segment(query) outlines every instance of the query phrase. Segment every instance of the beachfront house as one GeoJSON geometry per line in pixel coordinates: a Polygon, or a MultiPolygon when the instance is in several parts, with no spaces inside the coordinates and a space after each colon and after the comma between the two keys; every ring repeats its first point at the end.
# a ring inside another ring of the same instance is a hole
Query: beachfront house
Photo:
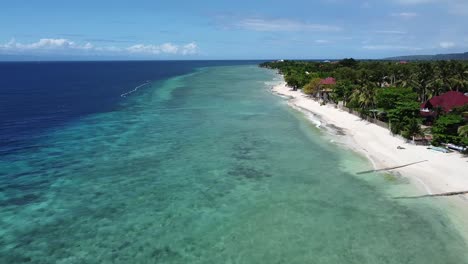
{"type": "Polygon", "coordinates": [[[324,101],[329,101],[330,99],[330,93],[334,92],[333,91],[333,89],[336,84],[336,79],[332,77],[328,77],[328,78],[323,79],[320,81],[319,88],[319,92],[318,97],[324,101]]]}
{"type": "Polygon", "coordinates": [[[450,91],[440,95],[432,97],[431,99],[422,104],[421,103],[421,108],[420,113],[425,119],[426,123],[432,123],[435,117],[442,112],[448,113],[454,108],[463,106],[468,103],[468,95],[460,92],[454,91],[450,91]]]}

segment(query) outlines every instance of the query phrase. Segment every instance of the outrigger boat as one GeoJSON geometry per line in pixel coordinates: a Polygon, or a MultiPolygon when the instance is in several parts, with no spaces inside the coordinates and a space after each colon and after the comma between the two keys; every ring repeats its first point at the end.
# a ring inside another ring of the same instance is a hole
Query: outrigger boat
{"type": "Polygon", "coordinates": [[[451,151],[445,148],[433,146],[430,146],[426,149],[430,149],[436,151],[445,153],[449,153],[451,151]]]}

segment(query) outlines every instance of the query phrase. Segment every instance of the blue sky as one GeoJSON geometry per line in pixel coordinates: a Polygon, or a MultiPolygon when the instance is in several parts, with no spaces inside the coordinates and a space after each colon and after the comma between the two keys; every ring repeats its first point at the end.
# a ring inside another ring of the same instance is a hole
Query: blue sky
{"type": "Polygon", "coordinates": [[[394,55],[468,52],[468,0],[317,0],[313,1],[281,0],[234,1],[208,0],[190,1],[166,0],[104,1],[91,0],[69,1],[48,0],[36,1],[16,0],[0,2],[0,59],[23,58],[102,59],[272,59],[276,58],[295,59],[312,59],[353,57],[358,58],[380,58],[394,55]]]}

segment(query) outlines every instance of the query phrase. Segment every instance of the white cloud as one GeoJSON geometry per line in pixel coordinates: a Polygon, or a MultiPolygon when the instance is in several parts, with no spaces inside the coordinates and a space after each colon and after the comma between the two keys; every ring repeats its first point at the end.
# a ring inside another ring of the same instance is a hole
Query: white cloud
{"type": "Polygon", "coordinates": [[[422,48],[409,46],[388,45],[387,45],[366,45],[362,48],[369,50],[414,50],[412,51],[422,50],[422,48]]]}
{"type": "Polygon", "coordinates": [[[247,30],[260,31],[272,32],[279,31],[339,31],[342,29],[340,27],[329,25],[308,23],[286,19],[269,19],[251,18],[247,18],[239,21],[234,25],[238,27],[247,30]]]}
{"type": "Polygon", "coordinates": [[[178,53],[179,47],[170,43],[167,43],[160,45],[160,48],[163,53],[175,54],[178,53]]]}
{"type": "Polygon", "coordinates": [[[171,43],[165,43],[161,45],[149,45],[139,44],[128,47],[126,50],[132,53],[153,54],[163,54],[161,53],[170,54],[183,54],[181,55],[196,54],[198,51],[198,47],[194,42],[181,46],[175,45],[171,43]]]}
{"type": "Polygon", "coordinates": [[[314,43],[321,44],[326,44],[331,42],[329,40],[319,39],[314,41],[316,42],[314,43]]]}
{"type": "Polygon", "coordinates": [[[198,53],[198,45],[197,47],[196,43],[192,42],[192,43],[187,44],[183,46],[182,45],[181,52],[183,55],[194,54],[198,53]]]}
{"type": "Polygon", "coordinates": [[[412,12],[403,12],[399,13],[392,13],[391,16],[396,17],[404,18],[405,19],[409,19],[414,18],[418,16],[419,16],[419,14],[412,12]]]}
{"type": "Polygon", "coordinates": [[[160,52],[160,50],[158,46],[148,45],[139,44],[131,46],[127,48],[126,49],[126,50],[132,53],[142,53],[159,54],[160,52]]]}
{"type": "Polygon", "coordinates": [[[170,43],[165,43],[161,45],[149,45],[139,44],[131,46],[125,49],[131,53],[155,54],[167,53],[170,54],[177,54],[178,52],[178,47],[170,43]]]}
{"type": "Polygon", "coordinates": [[[122,48],[117,47],[113,46],[105,46],[103,47],[94,47],[94,50],[98,51],[111,52],[122,52],[122,48]]]}
{"type": "Polygon", "coordinates": [[[83,45],[79,45],[72,41],[65,39],[49,39],[45,38],[33,43],[24,44],[17,42],[14,39],[5,44],[0,44],[0,50],[14,50],[18,51],[39,50],[46,50],[44,51],[51,50],[88,50],[93,49],[93,45],[91,43],[87,43],[83,45]]]}
{"type": "Polygon", "coordinates": [[[83,46],[83,49],[87,50],[91,50],[94,49],[94,46],[90,43],[89,42],[87,43],[83,46]]]}
{"type": "Polygon", "coordinates": [[[179,55],[187,55],[196,54],[198,51],[198,46],[194,42],[183,45],[178,45],[170,43],[166,43],[159,45],[151,45],[139,44],[128,47],[102,46],[95,46],[89,42],[84,44],[78,44],[73,41],[66,39],[55,39],[45,38],[33,43],[22,43],[18,42],[14,39],[4,44],[0,44],[0,53],[58,53],[62,54],[66,53],[89,52],[97,53],[101,52],[110,53],[121,53],[156,55],[160,54],[179,55]]]}
{"type": "Polygon", "coordinates": [[[450,48],[455,47],[455,43],[454,42],[450,42],[446,41],[444,42],[440,42],[439,45],[441,48],[447,49],[450,48]]]}

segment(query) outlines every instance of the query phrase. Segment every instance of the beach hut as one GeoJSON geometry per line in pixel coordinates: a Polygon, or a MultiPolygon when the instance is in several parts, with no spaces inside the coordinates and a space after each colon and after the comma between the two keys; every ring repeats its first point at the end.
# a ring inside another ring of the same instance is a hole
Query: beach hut
{"type": "Polygon", "coordinates": [[[319,86],[319,97],[325,101],[328,101],[330,97],[330,93],[334,92],[333,91],[334,85],[336,85],[336,79],[332,77],[328,77],[326,78],[321,80],[319,86]]]}
{"type": "Polygon", "coordinates": [[[454,91],[450,91],[440,95],[432,97],[431,99],[422,104],[421,103],[421,108],[420,112],[422,117],[426,118],[426,123],[431,123],[435,117],[439,114],[438,112],[442,111],[446,113],[450,112],[454,108],[463,106],[468,103],[468,96],[460,92],[454,91]]]}
{"type": "Polygon", "coordinates": [[[434,111],[434,109],[439,108],[445,112],[450,112],[454,108],[463,106],[468,103],[468,96],[460,92],[450,91],[445,93],[438,96],[435,96],[421,105],[421,111],[426,113],[429,112],[434,111]]]}

